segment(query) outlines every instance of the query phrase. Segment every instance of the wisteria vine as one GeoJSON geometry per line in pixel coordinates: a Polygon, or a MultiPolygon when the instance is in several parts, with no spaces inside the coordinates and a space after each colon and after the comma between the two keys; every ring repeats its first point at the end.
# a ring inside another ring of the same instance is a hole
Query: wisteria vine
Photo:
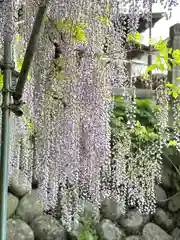
{"type": "MultiPolygon", "coordinates": [[[[124,45],[124,40],[126,36],[124,29],[120,24],[124,17],[125,9],[127,9],[129,15],[128,32],[137,31],[140,14],[149,17],[149,11],[154,1],[150,0],[142,1],[117,1],[93,0],[64,1],[51,0],[41,34],[29,79],[27,83],[23,98],[29,111],[26,121],[24,119],[19,121],[14,117],[12,121],[11,146],[9,165],[10,177],[14,169],[20,169],[25,173],[30,184],[34,177],[39,183],[38,189],[40,196],[44,201],[46,211],[50,210],[56,215],[57,203],[60,203],[62,210],[62,221],[70,230],[73,217],[75,217],[82,206],[82,200],[92,201],[97,208],[101,205],[101,198],[115,196],[118,201],[122,201],[123,207],[127,198],[125,193],[122,199],[119,189],[119,185],[124,182],[123,192],[129,194],[129,199],[139,200],[138,205],[141,210],[145,204],[147,212],[150,206],[153,210],[154,198],[154,193],[148,190],[153,188],[154,180],[152,176],[143,175],[144,184],[141,184],[135,172],[140,171],[139,161],[141,163],[141,173],[143,174],[144,168],[154,170],[157,165],[154,160],[151,167],[144,165],[147,160],[146,156],[150,154],[148,148],[145,155],[140,154],[141,161],[132,158],[128,172],[125,166],[126,154],[132,155],[127,144],[128,140],[118,145],[116,158],[117,162],[114,174],[114,182],[117,186],[112,189],[107,186],[106,176],[110,174],[111,162],[111,153],[110,142],[111,136],[109,107],[111,96],[111,87],[116,86],[126,86],[127,82],[126,70],[123,61],[126,57],[126,51],[124,45]],[[61,52],[59,61],[54,64],[54,47],[50,39],[58,42],[61,52]],[[29,135],[29,129],[33,127],[33,143],[29,135]],[[23,149],[17,148],[18,142],[23,149]],[[131,177],[129,174],[134,171],[131,177]],[[107,57],[111,53],[111,58],[107,57]],[[117,52],[121,53],[117,56],[117,52]],[[117,23],[115,28],[114,23],[117,23]]],[[[23,55],[29,39],[38,5],[40,1],[9,1],[0,2],[0,19],[1,29],[7,30],[0,33],[0,39],[3,40],[4,33],[10,29],[5,26],[8,17],[6,13],[9,4],[14,4],[14,16],[17,16],[17,9],[23,6],[24,13],[22,24],[17,24],[14,18],[14,27],[10,31],[12,35],[19,34],[21,39],[14,41],[14,51],[17,56],[23,55]]],[[[161,1],[170,11],[172,5],[176,5],[176,1],[161,1]]],[[[134,102],[131,106],[130,121],[134,123],[134,102]]]]}

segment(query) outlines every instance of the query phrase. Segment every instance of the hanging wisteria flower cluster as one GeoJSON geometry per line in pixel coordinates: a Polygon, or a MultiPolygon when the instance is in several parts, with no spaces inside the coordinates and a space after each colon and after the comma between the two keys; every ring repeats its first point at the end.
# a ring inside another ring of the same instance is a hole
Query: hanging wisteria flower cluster
{"type": "Polygon", "coordinates": [[[179,122],[180,110],[179,112],[180,106],[179,99],[178,99],[174,101],[173,104],[172,110],[173,126],[173,133],[174,139],[172,140],[175,140],[176,149],[177,149],[179,153],[180,151],[180,126],[179,122]]]}
{"type": "MultiPolygon", "coordinates": [[[[137,207],[141,212],[146,214],[153,213],[156,208],[155,184],[161,183],[162,152],[164,147],[166,147],[170,137],[168,130],[168,91],[162,84],[157,91],[156,102],[158,106],[158,111],[155,111],[156,124],[155,128],[157,132],[158,138],[151,141],[143,142],[138,140],[134,141],[132,134],[132,130],[136,129],[136,105],[133,100],[132,103],[126,101],[128,106],[126,110],[126,115],[128,119],[126,124],[117,120],[116,128],[112,129],[113,138],[114,142],[112,144],[113,158],[113,164],[119,169],[118,172],[122,174],[114,180],[114,186],[119,189],[121,195],[121,200],[125,198],[130,206],[137,207]]],[[[122,212],[126,210],[124,205],[122,204],[122,212]]]]}
{"type": "MultiPolygon", "coordinates": [[[[111,151],[110,147],[111,131],[109,124],[110,118],[111,89],[114,85],[123,87],[127,82],[127,78],[123,60],[126,56],[126,51],[124,45],[125,32],[120,23],[118,32],[112,23],[119,23],[125,12],[123,8],[127,7],[130,20],[128,24],[129,32],[137,31],[139,14],[148,15],[148,9],[153,4],[153,0],[141,1],[80,0],[76,1],[61,0],[51,0],[45,19],[36,53],[23,97],[26,102],[24,119],[18,121],[14,117],[12,126],[11,149],[9,164],[10,174],[17,168],[21,169],[26,175],[30,183],[34,178],[39,182],[38,189],[40,196],[44,201],[46,210],[51,210],[55,215],[57,203],[61,206],[63,224],[70,229],[72,217],[76,217],[80,207],[83,207],[82,200],[89,200],[98,208],[103,198],[113,196],[125,206],[127,193],[130,199],[138,202],[140,210],[145,208],[149,213],[148,208],[153,208],[154,200],[153,190],[154,179],[153,174],[148,176],[149,170],[156,172],[156,159],[150,168],[146,163],[151,150],[149,148],[145,154],[139,154],[138,159],[131,158],[127,171],[127,155],[131,153],[128,144],[129,138],[124,142],[119,144],[117,149],[118,155],[114,156],[117,163],[113,174],[114,178],[112,186],[107,185],[106,176],[109,176],[111,170],[111,151]],[[58,59],[54,60],[54,45],[59,54],[58,59]],[[125,194],[122,196],[119,186],[124,182],[123,190],[125,194]],[[139,170],[142,175],[142,183],[138,177],[139,170]],[[140,5],[146,11],[141,11],[140,5]],[[146,173],[142,173],[146,168],[146,173]]],[[[15,59],[17,66],[27,46],[38,6],[41,1],[28,0],[16,2],[16,7],[24,6],[24,22],[16,28],[19,37],[14,40],[15,59]]],[[[134,123],[134,98],[130,109],[130,121],[134,123]]],[[[0,3],[0,13],[6,15],[1,9],[5,9],[6,4],[0,3]]],[[[2,26],[7,19],[0,15],[2,26]]]]}

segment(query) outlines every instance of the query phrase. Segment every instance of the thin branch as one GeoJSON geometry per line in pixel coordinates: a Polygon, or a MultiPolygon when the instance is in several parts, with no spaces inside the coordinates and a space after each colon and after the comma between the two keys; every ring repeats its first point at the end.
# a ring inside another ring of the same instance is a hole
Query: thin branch
{"type": "MultiPolygon", "coordinates": [[[[138,52],[147,53],[149,55],[157,56],[157,53],[154,53],[146,50],[140,49],[132,49],[129,51],[126,52],[133,52],[137,51],[138,52]]],[[[115,54],[122,53],[122,51],[115,51],[117,52],[113,52],[105,54],[105,55],[110,56],[115,54]]],[[[180,65],[175,61],[176,60],[172,58],[178,66],[180,65]]],[[[164,56],[162,56],[160,57],[164,59],[164,56]]]]}
{"type": "MultiPolygon", "coordinates": [[[[145,53],[156,56],[157,54],[154,53],[146,50],[140,49],[132,49],[129,51],[126,52],[136,52],[134,51],[145,53]]],[[[112,55],[120,53],[122,53],[122,51],[115,51],[117,52],[112,52],[105,54],[109,56],[112,55]]]]}
{"type": "Polygon", "coordinates": [[[13,95],[15,101],[20,101],[20,100],[22,97],[23,92],[25,84],[30,67],[35,52],[39,37],[40,33],[40,31],[43,21],[48,5],[50,1],[51,0],[42,0],[42,2],[37,13],[36,18],[34,23],[32,32],[30,38],[28,46],[26,50],[26,51],[20,74],[16,87],[15,91],[14,96],[13,95]]]}
{"type": "Polygon", "coordinates": [[[160,200],[157,201],[159,202],[166,202],[173,199],[175,197],[179,195],[180,193],[180,192],[177,192],[177,193],[170,197],[166,199],[160,200]]]}
{"type": "MultiPolygon", "coordinates": [[[[146,89],[136,89],[136,96],[139,98],[145,99],[146,98],[152,98],[156,96],[156,90],[146,89]]],[[[128,94],[133,95],[134,93],[134,89],[132,88],[112,88],[112,92],[114,96],[118,96],[123,94],[124,92],[128,92],[128,94]]]]}
{"type": "Polygon", "coordinates": [[[175,165],[169,156],[163,152],[162,154],[173,166],[179,175],[180,177],[180,171],[179,170],[175,165]]]}

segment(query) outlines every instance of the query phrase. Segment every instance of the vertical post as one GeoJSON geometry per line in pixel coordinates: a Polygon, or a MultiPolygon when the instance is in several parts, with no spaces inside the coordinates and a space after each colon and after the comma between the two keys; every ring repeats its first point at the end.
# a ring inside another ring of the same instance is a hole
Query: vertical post
{"type": "MultiPolygon", "coordinates": [[[[173,50],[180,49],[180,24],[178,23],[170,27],[169,36],[169,48],[170,46],[173,50]]],[[[168,71],[168,80],[171,84],[172,83],[176,85],[179,85],[179,81],[177,81],[177,77],[179,77],[180,75],[180,67],[178,66],[173,66],[172,64],[171,68],[172,69],[168,71]]],[[[173,125],[172,112],[172,108],[170,108],[169,115],[169,125],[171,126],[173,125]]]]}
{"type": "MultiPolygon", "coordinates": [[[[152,5],[151,3],[150,9],[150,13],[149,28],[149,39],[153,38],[152,37],[152,5]]],[[[152,46],[150,42],[149,46],[149,50],[148,61],[148,66],[152,65],[152,46]]],[[[153,86],[152,79],[152,71],[149,72],[149,73],[151,84],[151,90],[152,88],[152,84],[153,86]]]]}
{"type": "Polygon", "coordinates": [[[3,89],[3,93],[2,114],[2,127],[1,132],[2,130],[1,137],[1,152],[0,173],[0,240],[6,240],[6,229],[7,211],[8,189],[8,163],[9,143],[9,139],[10,117],[10,111],[9,107],[10,101],[10,88],[12,73],[12,47],[11,42],[8,37],[7,39],[5,36],[4,43],[4,68],[3,89]]]}
{"type": "MultiPolygon", "coordinates": [[[[169,45],[173,50],[180,49],[180,24],[178,23],[170,27],[169,36],[169,45]]],[[[172,68],[169,72],[168,70],[168,78],[169,82],[176,84],[178,84],[179,81],[177,81],[177,77],[179,77],[180,75],[180,67],[178,66],[173,66],[172,64],[172,68]]]]}
{"type": "Polygon", "coordinates": [[[128,73],[128,77],[130,84],[131,88],[132,86],[132,61],[130,60],[126,62],[125,65],[128,73]]]}
{"type": "MultiPolygon", "coordinates": [[[[7,211],[8,189],[8,168],[9,146],[9,140],[10,118],[10,105],[12,108],[11,101],[11,95],[10,91],[12,76],[12,41],[13,29],[12,19],[13,21],[12,14],[12,4],[11,0],[7,1],[7,10],[6,23],[4,29],[5,29],[4,46],[4,61],[3,68],[4,72],[3,85],[3,94],[2,115],[1,150],[0,173],[0,240],[6,240],[6,229],[7,211]]],[[[49,1],[50,0],[43,0],[39,8],[33,28],[33,29],[23,64],[19,78],[19,80],[16,86],[16,90],[15,95],[18,101],[21,99],[24,88],[25,82],[30,65],[31,62],[34,55],[35,50],[40,32],[40,28],[42,24],[43,20],[49,1]]],[[[18,103],[16,107],[19,107],[18,103]]]]}

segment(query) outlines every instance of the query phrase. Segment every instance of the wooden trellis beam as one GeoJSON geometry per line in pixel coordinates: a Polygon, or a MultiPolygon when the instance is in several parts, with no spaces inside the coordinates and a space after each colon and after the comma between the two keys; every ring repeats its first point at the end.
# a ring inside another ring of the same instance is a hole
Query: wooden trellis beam
{"type": "MultiPolygon", "coordinates": [[[[143,99],[147,98],[152,99],[156,96],[156,92],[155,90],[145,89],[136,89],[136,97],[142,99],[143,99]]],[[[122,96],[126,91],[129,95],[133,95],[134,93],[134,88],[112,88],[112,92],[114,96],[122,96]]]]}

